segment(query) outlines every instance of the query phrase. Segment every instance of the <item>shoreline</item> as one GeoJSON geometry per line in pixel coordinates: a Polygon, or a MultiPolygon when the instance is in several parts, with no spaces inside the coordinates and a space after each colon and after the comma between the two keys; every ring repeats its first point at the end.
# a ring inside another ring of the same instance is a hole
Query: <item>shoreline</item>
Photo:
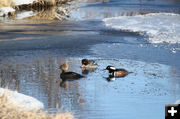
{"type": "Polygon", "coordinates": [[[16,91],[12,91],[8,89],[6,89],[0,88],[0,118],[17,119],[33,119],[31,118],[40,119],[72,119],[74,118],[72,114],[68,112],[63,112],[59,113],[58,111],[55,115],[52,115],[47,112],[43,111],[44,110],[44,106],[43,103],[34,98],[30,96],[25,95],[16,91]]]}
{"type": "Polygon", "coordinates": [[[22,18],[18,18],[18,13],[22,11],[28,11],[33,12],[29,15],[28,16],[27,12],[23,18],[29,19],[35,19],[31,17],[34,16],[36,20],[37,19],[49,19],[48,17],[51,17],[51,19],[55,19],[56,18],[60,20],[61,20],[68,16],[68,7],[64,7],[60,8],[62,6],[67,4],[70,5],[69,2],[74,1],[72,0],[31,0],[27,1],[19,0],[14,0],[13,3],[14,4],[5,4],[4,7],[2,3],[2,7],[0,4],[0,18],[15,19],[22,19],[22,18]],[[45,17],[42,16],[43,12],[47,10],[47,11],[52,9],[53,7],[57,7],[55,12],[55,9],[54,11],[50,13],[46,12],[44,16],[47,16],[45,17]]]}
{"type": "Polygon", "coordinates": [[[7,98],[8,102],[16,105],[23,111],[39,111],[44,109],[44,104],[36,99],[30,96],[25,95],[21,93],[19,93],[16,91],[12,91],[8,89],[0,88],[0,97],[1,99],[4,95],[7,98]]]}

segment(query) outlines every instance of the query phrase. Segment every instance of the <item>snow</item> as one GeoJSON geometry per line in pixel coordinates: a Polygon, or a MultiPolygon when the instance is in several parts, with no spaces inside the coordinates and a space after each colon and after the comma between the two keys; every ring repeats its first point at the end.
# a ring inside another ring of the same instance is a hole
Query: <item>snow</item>
{"type": "Polygon", "coordinates": [[[15,12],[15,9],[14,9],[10,7],[4,7],[0,8],[0,17],[4,15],[6,15],[10,12],[15,12]]]}
{"type": "Polygon", "coordinates": [[[179,14],[169,13],[152,13],[144,15],[128,16],[122,16],[110,18],[107,18],[103,19],[104,22],[106,26],[107,26],[114,29],[123,30],[133,32],[138,32],[143,35],[147,35],[148,37],[148,42],[156,44],[159,43],[167,43],[171,44],[180,43],[180,16],[179,14]]]}
{"type": "MultiPolygon", "coordinates": [[[[6,15],[10,12],[16,12],[14,11],[16,10],[11,7],[3,7],[1,8],[0,9],[0,17],[3,17],[1,16],[6,15]]],[[[30,4],[34,2],[34,1],[38,1],[36,0],[12,0],[16,3],[14,4],[18,6],[21,5],[26,4],[30,4]]],[[[24,17],[23,16],[23,18],[24,18],[24,17]]]]}
{"type": "Polygon", "coordinates": [[[10,103],[16,104],[16,105],[20,107],[20,109],[24,110],[25,111],[29,111],[40,110],[44,108],[44,107],[43,103],[32,97],[19,93],[16,91],[11,91],[6,89],[0,88],[0,95],[1,97],[4,93],[6,97],[7,96],[8,99],[10,103]]]}
{"type": "Polygon", "coordinates": [[[16,19],[21,19],[29,17],[34,16],[37,14],[32,11],[22,11],[24,12],[17,13],[17,15],[16,19]]]}
{"type": "Polygon", "coordinates": [[[38,1],[36,0],[14,0],[15,4],[17,5],[30,4],[34,2],[34,1],[38,1]]]}

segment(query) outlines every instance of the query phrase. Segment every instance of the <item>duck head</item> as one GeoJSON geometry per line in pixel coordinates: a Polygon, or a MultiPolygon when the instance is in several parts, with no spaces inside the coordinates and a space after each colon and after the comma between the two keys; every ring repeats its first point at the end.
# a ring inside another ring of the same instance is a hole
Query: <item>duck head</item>
{"type": "Polygon", "coordinates": [[[116,68],[114,66],[110,66],[110,65],[106,67],[106,71],[107,69],[109,71],[109,75],[115,76],[115,74],[116,68]]]}
{"type": "Polygon", "coordinates": [[[106,67],[106,70],[113,71],[117,70],[116,69],[114,66],[110,66],[110,65],[106,67]]]}
{"type": "Polygon", "coordinates": [[[89,60],[87,59],[83,59],[81,63],[82,63],[82,67],[88,65],[89,64],[89,60]]]}
{"type": "Polygon", "coordinates": [[[66,63],[62,64],[64,65],[59,65],[61,66],[57,69],[65,71],[68,70],[68,64],[66,63]]]}

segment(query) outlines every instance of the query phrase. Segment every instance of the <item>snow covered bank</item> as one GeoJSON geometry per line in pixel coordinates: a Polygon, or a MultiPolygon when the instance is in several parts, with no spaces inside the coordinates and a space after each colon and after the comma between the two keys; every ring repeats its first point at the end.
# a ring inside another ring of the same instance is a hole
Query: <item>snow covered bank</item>
{"type": "Polygon", "coordinates": [[[68,112],[59,112],[54,115],[51,115],[47,112],[37,110],[36,106],[37,107],[39,107],[38,109],[43,106],[42,103],[31,97],[18,93],[14,91],[10,91],[6,89],[0,88],[0,118],[3,119],[72,119],[74,118],[72,114],[68,112]],[[31,111],[30,109],[31,107],[31,111]],[[32,106],[33,105],[35,106],[32,106]]]}
{"type": "Polygon", "coordinates": [[[46,20],[51,20],[58,19],[61,21],[69,17],[70,12],[68,12],[72,9],[74,2],[73,4],[72,0],[36,0],[13,0],[14,5],[8,5],[11,7],[2,7],[1,5],[0,12],[0,20],[5,20],[9,18],[10,19],[30,19],[41,20],[39,19],[46,20]],[[63,4],[67,4],[65,6],[63,4]],[[59,5],[61,5],[63,6],[57,6],[59,5]],[[70,4],[69,5],[70,2],[72,3],[70,4]],[[5,19],[3,18],[4,16],[5,18],[5,19]],[[57,8],[58,7],[58,10],[57,8]],[[16,9],[13,9],[14,8],[16,9]],[[11,17],[12,16],[14,17],[11,17]]]}
{"type": "Polygon", "coordinates": [[[32,97],[19,93],[16,91],[11,91],[6,89],[0,88],[0,96],[1,98],[4,94],[8,99],[8,100],[10,103],[15,104],[23,110],[28,111],[40,110],[44,108],[44,107],[43,103],[32,97]]]}
{"type": "Polygon", "coordinates": [[[17,5],[30,4],[36,1],[39,1],[37,0],[14,0],[16,6],[17,5]]]}
{"type": "Polygon", "coordinates": [[[24,12],[17,13],[17,18],[15,19],[21,19],[29,17],[34,16],[37,14],[32,11],[22,11],[24,12]]]}
{"type": "Polygon", "coordinates": [[[10,7],[3,7],[1,8],[0,9],[0,17],[6,15],[10,12],[15,12],[15,9],[14,9],[10,7]]]}
{"type": "MultiPolygon", "coordinates": [[[[15,10],[16,9],[12,8],[12,6],[8,6],[10,7],[1,7],[0,10],[0,17],[7,15],[9,14],[7,13],[15,12],[15,10]]],[[[17,6],[26,4],[30,4],[36,1],[39,1],[37,0],[12,0],[12,1],[14,4],[14,6],[17,6]]]]}
{"type": "Polygon", "coordinates": [[[103,19],[105,25],[114,29],[124,30],[132,32],[139,32],[144,35],[148,35],[149,38],[147,40],[151,43],[163,43],[163,42],[172,44],[179,43],[180,43],[180,16],[179,14],[167,13],[152,13],[150,14],[145,15],[127,16],[122,16],[118,17],[110,18],[103,19]]]}

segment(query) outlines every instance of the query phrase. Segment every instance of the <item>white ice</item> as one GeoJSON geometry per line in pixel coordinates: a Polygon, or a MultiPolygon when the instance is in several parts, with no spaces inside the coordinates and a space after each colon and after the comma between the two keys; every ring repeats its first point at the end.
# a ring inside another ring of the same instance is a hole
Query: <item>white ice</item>
{"type": "Polygon", "coordinates": [[[22,11],[24,12],[17,13],[17,15],[16,19],[21,19],[29,17],[34,16],[37,14],[32,11],[22,11]]]}
{"type": "Polygon", "coordinates": [[[163,42],[172,44],[179,43],[180,43],[180,16],[179,14],[169,13],[152,13],[145,15],[127,16],[122,16],[110,18],[107,18],[103,19],[103,20],[106,26],[116,29],[128,31],[133,32],[138,32],[144,35],[148,35],[148,39],[147,40],[151,43],[163,43],[163,42]]]}
{"type": "Polygon", "coordinates": [[[38,1],[36,0],[14,0],[15,4],[17,5],[30,4],[34,2],[34,1],[38,1]]]}
{"type": "MultiPolygon", "coordinates": [[[[16,10],[11,7],[1,7],[0,10],[0,17],[3,17],[1,16],[6,15],[10,12],[14,12],[16,10]]],[[[16,6],[17,5],[30,4],[34,2],[34,1],[38,1],[36,0],[13,0],[16,6]]]]}
{"type": "Polygon", "coordinates": [[[0,9],[0,17],[4,15],[6,15],[10,12],[14,12],[16,10],[10,7],[3,7],[1,8],[0,9]]]}

